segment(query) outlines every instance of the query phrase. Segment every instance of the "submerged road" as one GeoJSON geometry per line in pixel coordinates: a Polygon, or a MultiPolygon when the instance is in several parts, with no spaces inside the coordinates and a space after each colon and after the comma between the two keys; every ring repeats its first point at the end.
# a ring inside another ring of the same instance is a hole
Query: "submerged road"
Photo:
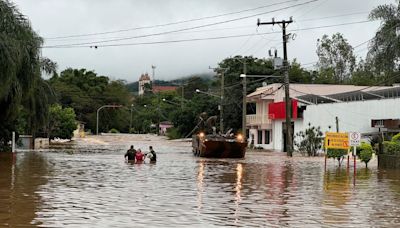
{"type": "Polygon", "coordinates": [[[371,161],[367,170],[360,162],[355,186],[353,186],[353,177],[352,168],[348,173],[346,167],[338,168],[336,163],[331,159],[325,174],[323,158],[312,158],[300,157],[288,158],[281,153],[249,152],[244,159],[205,159],[192,156],[190,143],[169,141],[155,136],[91,136],[68,144],[36,151],[19,152],[14,158],[8,154],[0,154],[0,227],[213,227],[235,226],[250,227],[397,227],[400,222],[400,172],[377,170],[376,160],[371,161]],[[123,155],[131,144],[145,152],[151,144],[157,153],[158,160],[156,164],[126,164],[123,155]]]}

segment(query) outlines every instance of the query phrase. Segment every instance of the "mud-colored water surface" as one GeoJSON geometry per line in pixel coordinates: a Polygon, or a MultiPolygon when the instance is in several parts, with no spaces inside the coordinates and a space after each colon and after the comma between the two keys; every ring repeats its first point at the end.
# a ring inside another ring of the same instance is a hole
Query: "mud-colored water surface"
{"type": "Polygon", "coordinates": [[[0,154],[0,227],[192,227],[214,227],[231,226],[256,227],[398,227],[400,223],[400,172],[376,169],[376,160],[371,161],[367,170],[360,162],[354,187],[352,167],[348,171],[345,166],[339,169],[334,161],[329,161],[325,174],[323,158],[308,158],[300,157],[288,158],[282,153],[248,152],[245,159],[205,159],[192,156],[190,143],[168,141],[152,136],[102,136],[81,139],[69,144],[46,150],[19,152],[14,157],[9,154],[0,154]],[[149,144],[154,146],[158,156],[157,164],[129,164],[124,161],[123,155],[130,144],[147,152],[149,144]]]}

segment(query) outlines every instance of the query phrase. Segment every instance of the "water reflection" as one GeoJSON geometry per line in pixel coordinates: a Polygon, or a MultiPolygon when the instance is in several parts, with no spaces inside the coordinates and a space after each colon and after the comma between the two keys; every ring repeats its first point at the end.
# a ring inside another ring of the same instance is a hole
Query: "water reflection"
{"type": "Polygon", "coordinates": [[[197,190],[198,200],[198,212],[201,213],[202,206],[203,202],[202,197],[204,189],[203,187],[204,175],[204,165],[205,161],[203,160],[199,162],[199,167],[197,179],[197,184],[198,192],[197,190]]]}
{"type": "Polygon", "coordinates": [[[0,226],[7,226],[11,227],[20,226],[33,226],[37,225],[33,221],[36,216],[36,212],[41,204],[41,199],[39,191],[41,185],[47,184],[46,183],[47,176],[51,174],[51,170],[45,159],[40,154],[32,153],[19,153],[16,155],[0,153],[0,226]]]}
{"type": "Polygon", "coordinates": [[[236,190],[235,201],[235,206],[236,204],[235,213],[235,224],[237,224],[239,220],[239,213],[241,198],[242,179],[243,167],[243,165],[239,163],[238,165],[237,163],[236,174],[237,174],[236,181],[235,192],[236,190]]]}
{"type": "MultiPolygon", "coordinates": [[[[157,145],[158,159],[157,164],[128,164],[124,162],[123,155],[129,144],[119,145],[109,143],[111,145],[89,146],[78,144],[71,148],[35,152],[19,153],[14,163],[11,157],[0,156],[0,226],[91,227],[213,227],[239,226],[248,227],[319,227],[323,226],[384,227],[396,227],[400,222],[400,173],[387,170],[378,170],[372,161],[371,168],[362,168],[357,171],[357,183],[354,187],[352,183],[353,173],[332,166],[324,173],[323,158],[289,158],[279,153],[248,153],[245,159],[206,159],[194,157],[190,154],[190,147],[177,144],[157,145]]],[[[134,142],[137,147],[146,148],[150,142],[134,142]]]]}
{"type": "Polygon", "coordinates": [[[351,188],[351,183],[349,174],[343,168],[338,168],[332,172],[325,173],[324,178],[324,189],[323,208],[322,212],[325,224],[335,224],[342,223],[346,224],[349,223],[349,212],[345,207],[346,203],[351,203],[352,198],[351,197],[352,193],[351,188]],[[340,211],[340,213],[337,212],[340,211]]]}

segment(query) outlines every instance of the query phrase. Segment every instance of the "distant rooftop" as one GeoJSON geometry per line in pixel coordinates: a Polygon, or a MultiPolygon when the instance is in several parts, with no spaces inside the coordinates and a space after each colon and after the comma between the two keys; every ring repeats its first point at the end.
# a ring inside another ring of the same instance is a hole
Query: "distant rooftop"
{"type": "Polygon", "coordinates": [[[153,92],[155,93],[167,91],[173,91],[177,89],[179,87],[173,86],[153,86],[153,92]]]}

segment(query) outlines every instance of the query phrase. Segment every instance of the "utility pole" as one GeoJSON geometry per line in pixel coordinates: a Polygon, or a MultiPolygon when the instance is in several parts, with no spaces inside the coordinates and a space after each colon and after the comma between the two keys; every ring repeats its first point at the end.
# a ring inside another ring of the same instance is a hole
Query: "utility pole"
{"type": "Polygon", "coordinates": [[[224,75],[229,68],[215,68],[209,67],[209,69],[212,69],[216,71],[216,72],[220,71],[221,81],[220,98],[220,103],[219,107],[220,115],[220,134],[223,134],[224,132],[224,127],[223,120],[224,122],[223,115],[224,97],[224,75]]]}
{"type": "Polygon", "coordinates": [[[336,123],[336,132],[339,132],[339,120],[337,116],[335,117],[336,123]]]}
{"type": "Polygon", "coordinates": [[[247,102],[246,98],[247,94],[247,76],[246,78],[247,70],[247,66],[246,59],[244,59],[243,66],[243,75],[244,73],[243,82],[243,92],[242,109],[242,135],[246,142],[247,139],[246,134],[246,124],[247,106],[247,102]]]}
{"type": "Polygon", "coordinates": [[[289,77],[288,70],[289,66],[287,58],[287,43],[288,37],[286,33],[286,26],[293,22],[292,18],[291,18],[287,21],[284,20],[280,21],[276,21],[272,18],[272,22],[261,22],[258,18],[257,25],[257,26],[264,25],[273,25],[277,24],[282,25],[283,35],[283,49],[284,59],[283,63],[284,77],[285,92],[286,114],[285,126],[286,128],[286,145],[288,156],[292,156],[293,154],[293,144],[291,134],[292,129],[291,128],[291,117],[292,113],[291,106],[291,102],[289,88],[289,77]]]}
{"type": "Polygon", "coordinates": [[[130,124],[129,133],[131,133],[132,125],[132,114],[133,104],[131,104],[130,111],[130,124]]]}
{"type": "MultiPolygon", "coordinates": [[[[156,129],[157,133],[155,134],[159,135],[160,128],[159,130],[160,124],[160,102],[159,95],[160,91],[158,91],[156,95],[157,97],[157,112],[158,118],[157,116],[158,120],[156,121],[158,121],[156,129]]],[[[152,68],[153,80],[154,81],[153,83],[153,87],[152,89],[154,94],[154,88],[156,85],[155,72],[156,66],[152,65],[151,68],[152,68]]]]}
{"type": "Polygon", "coordinates": [[[184,101],[185,97],[184,99],[184,85],[182,80],[182,91],[180,92],[182,92],[181,107],[181,111],[183,111],[184,101]]]}

